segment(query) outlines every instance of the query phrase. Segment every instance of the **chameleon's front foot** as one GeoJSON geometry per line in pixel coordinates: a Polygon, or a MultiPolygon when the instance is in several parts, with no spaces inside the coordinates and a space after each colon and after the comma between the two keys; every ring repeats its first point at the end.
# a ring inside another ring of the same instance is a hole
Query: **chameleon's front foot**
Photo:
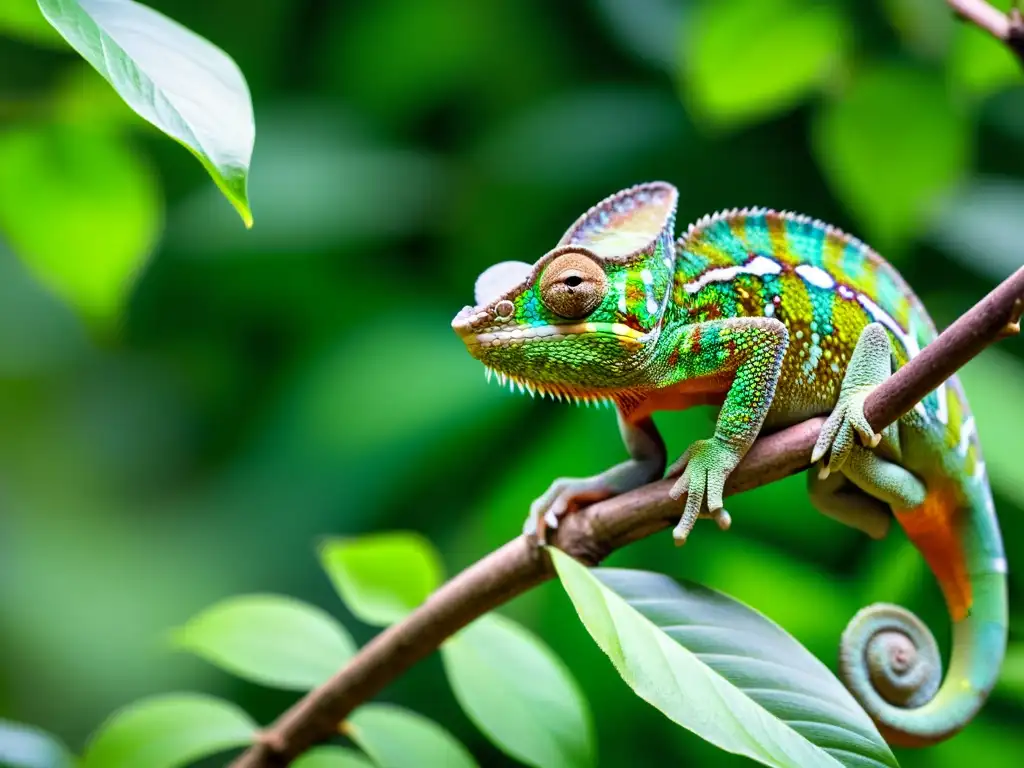
{"type": "Polygon", "coordinates": [[[671,476],[685,466],[685,469],[671,490],[669,495],[677,501],[683,494],[688,494],[683,515],[672,532],[677,545],[683,545],[705,505],[709,516],[713,518],[722,530],[728,529],[731,524],[731,517],[724,508],[723,501],[725,480],[742,459],[740,453],[716,437],[695,441],[667,472],[671,476]]]}

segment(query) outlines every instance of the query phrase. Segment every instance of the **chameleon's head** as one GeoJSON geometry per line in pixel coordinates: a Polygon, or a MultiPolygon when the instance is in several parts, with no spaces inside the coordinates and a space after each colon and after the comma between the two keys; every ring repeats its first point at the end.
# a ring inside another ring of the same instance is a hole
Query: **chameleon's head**
{"type": "Polygon", "coordinates": [[[475,285],[475,305],[460,311],[451,324],[473,355],[502,378],[537,392],[581,399],[607,399],[641,381],[643,368],[651,357],[672,287],[674,266],[673,232],[677,190],[661,182],[639,185],[607,198],[579,218],[554,248],[533,264],[513,261],[496,264],[481,274],[475,285]]]}

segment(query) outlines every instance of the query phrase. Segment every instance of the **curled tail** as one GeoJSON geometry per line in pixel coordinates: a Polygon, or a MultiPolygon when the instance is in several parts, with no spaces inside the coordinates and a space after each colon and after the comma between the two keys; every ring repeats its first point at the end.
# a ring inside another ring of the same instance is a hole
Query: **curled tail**
{"type": "Polygon", "coordinates": [[[1008,619],[1005,554],[988,484],[981,469],[978,478],[968,481],[971,487],[958,493],[931,492],[922,507],[896,511],[896,517],[925,558],[939,581],[952,619],[952,647],[948,672],[943,679],[941,657],[932,632],[913,614],[898,606],[877,603],[860,611],[845,629],[840,646],[840,674],[848,688],[876,723],[884,737],[893,745],[908,747],[925,746],[947,739],[966,726],[981,708],[998,677],[1005,652],[1008,619]]]}

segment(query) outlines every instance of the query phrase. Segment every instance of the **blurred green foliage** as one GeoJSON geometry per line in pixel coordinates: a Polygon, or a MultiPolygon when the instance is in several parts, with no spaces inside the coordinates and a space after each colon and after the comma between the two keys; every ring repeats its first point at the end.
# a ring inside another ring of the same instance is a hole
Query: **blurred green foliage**
{"type": "MultiPolygon", "coordinates": [[[[263,592],[293,595],[336,616],[361,645],[375,632],[340,605],[314,555],[323,538],[410,527],[440,547],[449,574],[517,534],[529,503],[555,476],[598,471],[623,456],[611,414],[532,401],[489,386],[448,325],[481,270],[497,260],[538,258],[583,210],[613,190],[658,177],[680,186],[680,223],[725,206],[764,205],[809,213],[866,238],[897,264],[943,326],[1022,262],[1020,205],[1024,199],[1024,81],[1011,57],[979,31],[955,22],[939,0],[841,0],[823,7],[809,0],[606,0],[485,4],[461,0],[285,0],[149,3],[222,47],[238,62],[251,87],[258,130],[249,192],[258,223],[248,232],[197,163],[135,116],[41,19],[34,0],[5,0],[0,11],[0,625],[0,718],[46,728],[80,753],[89,732],[130,701],[175,690],[202,690],[235,702],[258,723],[269,722],[296,694],[264,689],[167,646],[167,632],[229,595],[263,592]],[[103,332],[86,319],[98,314],[110,321],[103,332]]],[[[731,500],[732,530],[705,528],[683,553],[660,535],[617,553],[608,564],[658,570],[708,584],[764,611],[833,668],[839,635],[854,610],[872,600],[898,601],[921,615],[945,644],[948,622],[934,580],[899,532],[877,544],[814,513],[798,476],[731,500]]],[[[504,610],[554,647],[591,703],[600,765],[741,765],[635,699],[591,641],[557,584],[521,596],[504,610]]],[[[1024,426],[1024,352],[1011,340],[973,360],[963,373],[986,454],[1010,558],[1014,641],[1021,642],[1024,478],[1017,466],[1024,426]]],[[[896,751],[903,766],[1016,766],[1024,743],[1019,663],[1014,662],[981,717],[953,740],[927,751],[896,751]]],[[[388,688],[380,698],[429,717],[467,746],[482,766],[518,764],[489,743],[462,710],[435,656],[388,688]]],[[[708,430],[713,413],[703,410],[660,418],[674,453],[708,430]]],[[[225,716],[225,745],[249,726],[225,716]]]]}

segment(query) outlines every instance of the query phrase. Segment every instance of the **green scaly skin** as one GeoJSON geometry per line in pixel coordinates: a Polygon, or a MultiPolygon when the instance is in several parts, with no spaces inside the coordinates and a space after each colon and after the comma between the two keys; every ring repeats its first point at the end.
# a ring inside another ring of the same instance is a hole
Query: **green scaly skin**
{"type": "Polygon", "coordinates": [[[736,210],[702,218],[674,241],[676,188],[659,182],[639,185],[607,198],[580,217],[553,248],[535,263],[503,262],[485,271],[476,283],[476,306],[463,308],[452,323],[471,353],[502,380],[534,393],[568,399],[613,402],[629,459],[591,478],[559,478],[533,503],[523,531],[543,537],[560,517],[586,504],[624,492],[663,476],[668,456],[651,414],[707,403],[722,406],[713,435],[696,441],[668,470],[670,477],[682,471],[671,494],[686,499],[674,537],[684,543],[698,516],[710,516],[724,529],[731,523],[722,501],[724,483],[763,428],[779,428],[818,415],[830,414],[812,456],[818,468],[807,473],[810,499],[821,512],[879,539],[885,535],[894,516],[927,561],[943,591],[953,624],[953,651],[945,679],[934,637],[916,617],[898,606],[873,605],[858,613],[843,634],[839,666],[844,681],[891,742],[909,747],[931,744],[952,736],[974,717],[994,684],[1004,657],[1007,627],[1006,560],[974,422],[958,378],[950,378],[895,424],[876,435],[862,414],[865,397],[937,335],[933,322],[903,278],[871,248],[833,227],[807,217],[761,209],[736,210]]]}

